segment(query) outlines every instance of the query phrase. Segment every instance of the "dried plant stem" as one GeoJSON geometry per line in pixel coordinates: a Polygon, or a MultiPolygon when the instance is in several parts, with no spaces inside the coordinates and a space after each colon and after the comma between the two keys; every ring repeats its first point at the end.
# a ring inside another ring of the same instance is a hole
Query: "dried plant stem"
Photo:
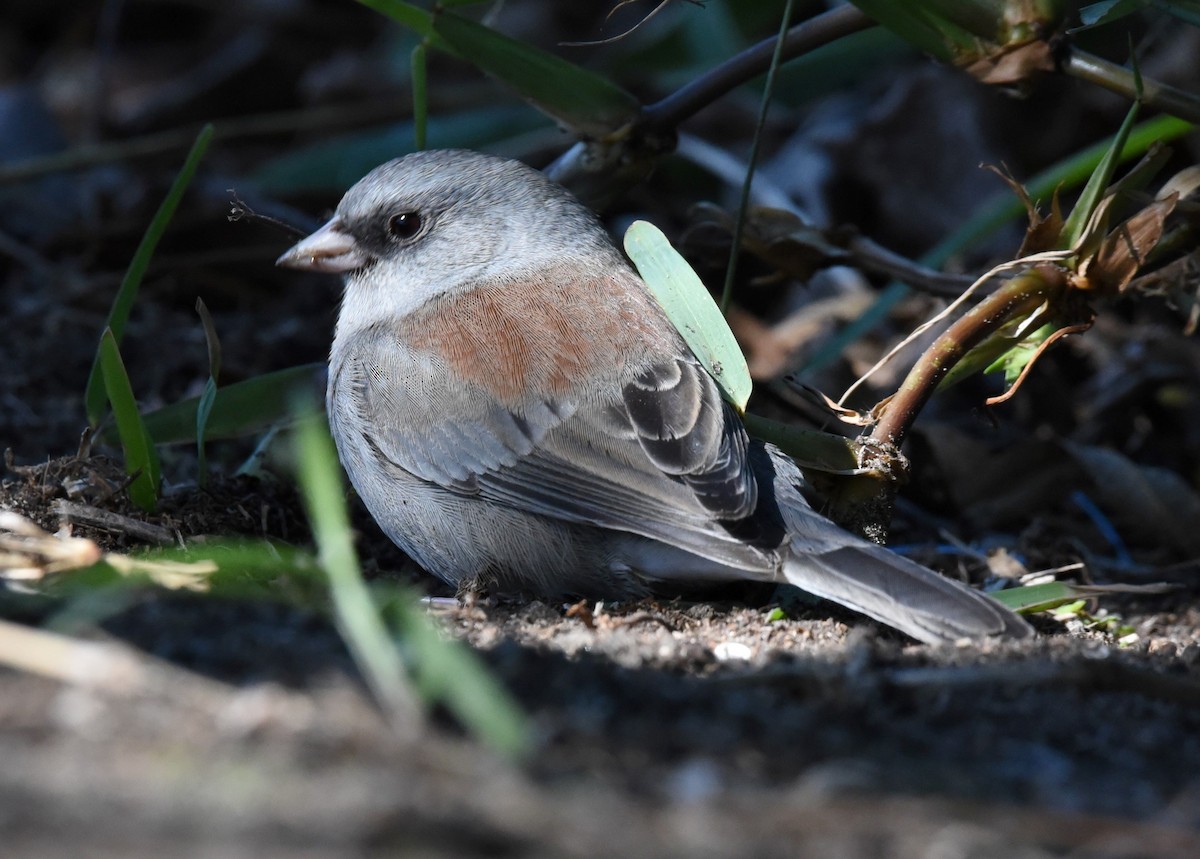
{"type": "Polygon", "coordinates": [[[891,400],[871,435],[872,441],[896,446],[900,445],[916,417],[946,375],[966,353],[1008,322],[1029,315],[1062,292],[1066,285],[1066,273],[1057,266],[1039,265],[1014,278],[982,301],[954,323],[923,353],[891,400]]]}

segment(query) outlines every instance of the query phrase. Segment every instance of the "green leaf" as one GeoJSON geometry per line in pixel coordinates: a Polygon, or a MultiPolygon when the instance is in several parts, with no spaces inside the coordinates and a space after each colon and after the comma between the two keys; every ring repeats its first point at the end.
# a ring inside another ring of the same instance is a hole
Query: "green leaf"
{"type": "MultiPolygon", "coordinates": [[[[264,431],[276,424],[292,418],[291,404],[298,393],[314,394],[324,389],[325,363],[313,363],[284,369],[225,386],[216,390],[205,426],[205,438],[210,440],[240,437],[264,431]]],[[[147,414],[143,418],[146,428],[157,444],[191,443],[196,441],[200,398],[191,398],[147,414]]],[[[318,412],[317,397],[310,396],[308,400],[318,412]]]]}
{"type": "Polygon", "coordinates": [[[983,372],[987,374],[1003,372],[1006,386],[1011,387],[1019,378],[1021,374],[1049,336],[1056,330],[1056,325],[1046,324],[1032,332],[985,368],[983,372]]]}
{"type": "Polygon", "coordinates": [[[1064,582],[1050,582],[1042,584],[1022,586],[988,593],[987,595],[1014,611],[1029,614],[1053,610],[1062,606],[1071,605],[1079,600],[1093,597],[1104,592],[1104,588],[1087,588],[1064,582]]]}
{"type": "Polygon", "coordinates": [[[434,30],[463,57],[514,89],[535,106],[574,132],[593,138],[604,138],[626,126],[638,116],[640,105],[636,98],[604,77],[583,69],[557,56],[505,36],[489,28],[451,13],[442,13],[434,18],[434,30]]]}
{"type": "Polygon", "coordinates": [[[113,332],[107,327],[102,336],[97,355],[104,390],[112,408],[124,454],[126,474],[137,475],[128,487],[130,498],[144,511],[153,512],[156,506],[160,481],[160,465],[154,445],[143,423],[113,332]]]}
{"type": "Polygon", "coordinates": [[[1139,98],[1131,105],[1121,126],[1094,170],[1079,198],[1065,222],[1062,230],[1060,247],[1066,249],[1075,247],[1082,237],[1094,212],[1104,195],[1111,181],[1133,127],[1140,105],[1141,79],[1135,67],[1135,79],[1139,98]]]}
{"type": "MultiPolygon", "coordinates": [[[[143,236],[115,298],[105,326],[111,332],[116,344],[120,343],[140,285],[157,245],[176,210],[212,138],[213,127],[210,123],[201,130],[187,157],[183,166],[143,236]]],[[[95,428],[103,414],[105,393],[97,354],[90,371],[85,394],[85,408],[90,425],[95,428]]]]}
{"type": "Polygon", "coordinates": [[[693,352],[721,389],[723,396],[742,414],[752,389],[752,383],[745,359],[718,306],[700,279],[657,227],[645,221],[634,221],[624,236],[625,250],[654,295],[693,352]]]}

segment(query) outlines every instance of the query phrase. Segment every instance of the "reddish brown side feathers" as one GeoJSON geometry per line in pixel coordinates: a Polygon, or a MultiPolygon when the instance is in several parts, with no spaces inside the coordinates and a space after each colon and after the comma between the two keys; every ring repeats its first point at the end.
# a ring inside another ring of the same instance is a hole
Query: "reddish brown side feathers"
{"type": "Polygon", "coordinates": [[[660,333],[655,339],[652,333],[666,322],[657,306],[638,284],[636,289],[616,278],[581,279],[567,267],[544,271],[540,284],[524,280],[486,283],[434,299],[404,320],[401,331],[412,348],[440,355],[459,377],[478,386],[506,404],[516,404],[532,391],[543,397],[562,397],[597,370],[610,372],[645,354],[656,340],[666,346],[660,333]]]}

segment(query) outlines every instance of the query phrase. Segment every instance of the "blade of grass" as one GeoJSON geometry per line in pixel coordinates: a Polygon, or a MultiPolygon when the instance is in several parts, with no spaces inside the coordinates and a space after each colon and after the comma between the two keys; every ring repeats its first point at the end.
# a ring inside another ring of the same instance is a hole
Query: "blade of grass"
{"type": "Polygon", "coordinates": [[[208,423],[216,397],[221,360],[221,347],[214,323],[202,298],[197,297],[196,309],[201,318],[207,345],[209,375],[203,392],[197,405],[196,422],[196,438],[198,462],[198,484],[202,487],[206,486],[208,473],[205,442],[208,423]]]}
{"type": "Polygon", "coordinates": [[[1109,185],[1133,127],[1140,107],[1141,80],[1135,65],[1134,72],[1138,96],[1130,107],[1125,118],[1087,182],[1084,189],[1063,226],[1060,242],[1060,248],[1074,248],[1081,238],[1096,208],[1109,185]]]}
{"type": "MultiPolygon", "coordinates": [[[[381,613],[361,575],[353,544],[335,450],[323,420],[314,414],[300,420],[297,432],[298,473],[318,552],[318,561],[328,576],[336,622],[369,685],[403,733],[412,736],[422,723],[423,713],[413,691],[399,653],[381,617],[381,613]]],[[[485,673],[466,648],[454,641],[442,639],[415,605],[415,601],[406,590],[393,585],[388,614],[397,618],[416,673],[426,691],[446,703],[463,723],[497,752],[517,758],[528,750],[529,738],[525,720],[506,692],[485,673]]]]}
{"type": "Polygon", "coordinates": [[[786,0],[779,33],[768,71],[744,177],[733,232],[730,255],[727,265],[726,274],[719,307],[722,313],[727,315],[732,299],[733,289],[747,211],[764,128],[773,94],[785,39],[794,10],[794,0],[786,0]]]}
{"type": "Polygon", "coordinates": [[[392,586],[394,596],[384,604],[383,611],[403,637],[403,641],[413,655],[414,672],[420,691],[425,700],[442,700],[466,729],[494,750],[511,759],[520,759],[530,751],[531,739],[526,717],[506,690],[486,669],[468,648],[453,640],[444,638],[424,615],[412,593],[408,589],[392,586]]]}
{"type": "Polygon", "coordinates": [[[428,114],[427,87],[427,44],[423,41],[413,49],[411,56],[411,74],[414,140],[414,149],[420,151],[426,148],[428,114]]]}
{"type": "Polygon", "coordinates": [[[362,577],[355,550],[334,448],[323,421],[309,410],[310,416],[299,420],[296,437],[297,473],[318,552],[318,561],[328,577],[336,623],[368,685],[400,734],[410,739],[418,735],[424,720],[422,708],[415,696],[400,656],[382,622],[362,577]]]}
{"type": "Polygon", "coordinates": [[[103,387],[111,404],[124,454],[126,473],[135,476],[128,488],[129,494],[134,503],[147,512],[153,512],[156,506],[160,481],[160,465],[154,445],[143,423],[113,332],[106,327],[97,354],[103,387]]]}
{"type": "MultiPolygon", "coordinates": [[[[199,163],[206,151],[213,134],[213,125],[207,124],[200,132],[179,173],[143,236],[115,298],[105,326],[119,345],[140,285],[155,249],[193,177],[199,163]]],[[[105,402],[104,386],[97,354],[88,378],[85,394],[85,408],[90,425],[95,427],[102,416],[105,402]]]]}

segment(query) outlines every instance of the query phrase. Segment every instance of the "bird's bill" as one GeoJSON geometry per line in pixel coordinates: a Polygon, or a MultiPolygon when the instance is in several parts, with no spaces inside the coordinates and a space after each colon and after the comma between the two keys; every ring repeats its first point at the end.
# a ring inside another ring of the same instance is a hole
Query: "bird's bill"
{"type": "Polygon", "coordinates": [[[276,265],[294,269],[338,273],[344,273],[364,267],[372,259],[360,247],[352,235],[347,232],[339,218],[335,217],[309,236],[292,247],[277,259],[276,265]]]}

